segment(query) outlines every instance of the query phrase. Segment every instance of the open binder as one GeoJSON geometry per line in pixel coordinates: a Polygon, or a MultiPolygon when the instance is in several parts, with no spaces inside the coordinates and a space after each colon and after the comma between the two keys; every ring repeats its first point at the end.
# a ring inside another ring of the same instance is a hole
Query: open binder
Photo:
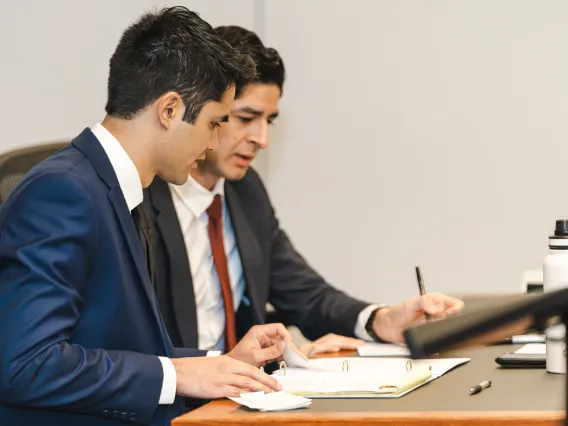
{"type": "Polygon", "coordinates": [[[302,366],[290,366],[282,362],[280,368],[272,375],[283,384],[283,391],[300,396],[315,398],[398,398],[427,383],[438,378],[450,370],[469,361],[469,358],[435,359],[413,360],[406,358],[329,358],[310,360],[302,366]]]}

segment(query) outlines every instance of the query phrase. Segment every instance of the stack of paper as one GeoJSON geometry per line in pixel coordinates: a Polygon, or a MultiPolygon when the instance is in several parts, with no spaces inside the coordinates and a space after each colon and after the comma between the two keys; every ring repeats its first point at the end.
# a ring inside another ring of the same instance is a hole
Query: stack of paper
{"type": "Polygon", "coordinates": [[[240,398],[229,398],[232,400],[251,409],[256,409],[264,412],[267,411],[283,411],[307,407],[313,402],[309,399],[283,392],[275,392],[266,394],[262,392],[245,393],[240,395],[240,398]]]}
{"type": "Polygon", "coordinates": [[[424,384],[436,379],[457,366],[469,362],[470,358],[411,360],[407,358],[329,358],[309,360],[302,363],[306,366],[299,367],[289,366],[274,373],[274,377],[282,383],[284,392],[315,398],[343,397],[348,398],[398,398],[424,384]]]}

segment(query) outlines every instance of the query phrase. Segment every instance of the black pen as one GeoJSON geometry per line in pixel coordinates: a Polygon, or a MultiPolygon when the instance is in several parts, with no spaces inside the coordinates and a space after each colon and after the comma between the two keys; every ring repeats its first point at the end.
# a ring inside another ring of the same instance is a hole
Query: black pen
{"type": "MultiPolygon", "coordinates": [[[[423,296],[426,294],[422,277],[420,270],[418,266],[416,266],[416,273],[419,289],[420,295],[423,296]]],[[[426,311],[425,313],[426,321],[430,322],[431,318],[430,313],[429,315],[426,311]]]]}
{"type": "Polygon", "coordinates": [[[491,386],[492,381],[484,381],[470,388],[470,395],[476,394],[480,392],[484,389],[491,386]]]}

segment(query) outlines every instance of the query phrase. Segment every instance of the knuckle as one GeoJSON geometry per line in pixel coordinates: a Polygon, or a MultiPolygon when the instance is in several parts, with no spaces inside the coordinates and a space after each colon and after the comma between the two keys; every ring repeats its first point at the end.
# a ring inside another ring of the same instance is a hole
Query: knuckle
{"type": "Polygon", "coordinates": [[[223,393],[226,394],[227,397],[236,397],[240,396],[240,393],[238,388],[234,386],[226,386],[223,393]]]}
{"type": "Polygon", "coordinates": [[[242,387],[243,387],[247,389],[254,389],[258,387],[258,383],[255,381],[249,378],[244,378],[241,383],[242,387]]]}

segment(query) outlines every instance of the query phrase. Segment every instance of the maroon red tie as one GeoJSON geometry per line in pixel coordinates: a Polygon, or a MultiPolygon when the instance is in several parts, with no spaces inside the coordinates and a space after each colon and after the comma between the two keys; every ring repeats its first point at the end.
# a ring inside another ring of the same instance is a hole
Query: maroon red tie
{"type": "Polygon", "coordinates": [[[225,318],[225,351],[228,352],[233,349],[236,344],[236,326],[232,292],[228,268],[227,259],[224,246],[223,234],[222,203],[220,195],[216,195],[211,205],[207,210],[209,218],[208,225],[208,230],[213,257],[214,263],[218,274],[221,287],[224,304],[225,318]]]}

